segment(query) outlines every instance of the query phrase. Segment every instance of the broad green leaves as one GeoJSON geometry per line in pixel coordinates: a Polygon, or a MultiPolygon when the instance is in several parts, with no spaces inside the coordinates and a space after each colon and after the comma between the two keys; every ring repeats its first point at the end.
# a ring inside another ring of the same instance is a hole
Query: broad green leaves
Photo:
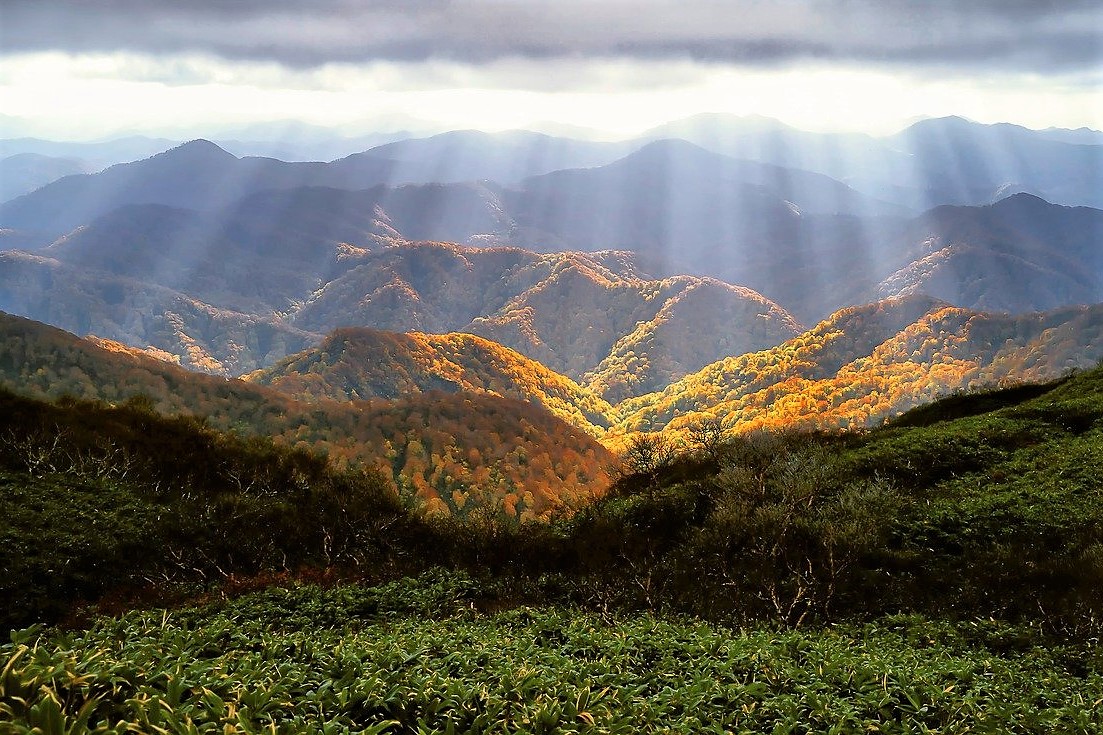
{"type": "Polygon", "coordinates": [[[1037,631],[990,622],[939,623],[912,617],[890,617],[868,625],[807,631],[734,630],[643,615],[610,620],[566,609],[520,608],[488,618],[463,606],[469,579],[437,576],[373,589],[356,588],[271,590],[214,608],[134,613],[74,635],[30,630],[0,649],[0,717],[12,733],[172,732],[203,733],[331,732],[336,733],[633,733],[637,732],[800,733],[1092,733],[1103,718],[1103,659],[1093,646],[1046,647],[1037,631]]]}

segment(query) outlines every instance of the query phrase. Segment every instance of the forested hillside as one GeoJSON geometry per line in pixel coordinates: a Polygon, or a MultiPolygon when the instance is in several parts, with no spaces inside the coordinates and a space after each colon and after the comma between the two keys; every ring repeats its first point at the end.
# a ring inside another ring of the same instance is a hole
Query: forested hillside
{"type": "MultiPolygon", "coordinates": [[[[639,443],[611,491],[572,508],[556,506],[545,523],[520,525],[507,514],[426,515],[400,501],[387,474],[346,472],[320,456],[274,443],[218,433],[202,419],[158,417],[142,397],[114,407],[68,399],[52,406],[4,393],[0,425],[0,481],[15,503],[0,523],[9,587],[20,602],[10,609],[11,621],[62,615],[72,604],[125,584],[158,588],[209,578],[227,582],[232,574],[285,573],[304,567],[372,576],[442,566],[469,570],[481,580],[478,605],[488,609],[525,603],[577,605],[599,611],[647,610],[684,613],[747,625],[770,621],[794,625],[872,619],[904,611],[960,621],[981,617],[1038,624],[1040,631],[1074,637],[1099,635],[1103,568],[1100,564],[1103,415],[1103,372],[1098,369],[1054,383],[952,398],[907,414],[894,424],[864,433],[759,433],[727,439],[706,433],[681,454],[639,443]],[[75,565],[37,585],[29,582],[68,555],[75,565]]],[[[476,401],[463,410],[489,411],[476,401]]]]}
{"type": "Polygon", "coordinates": [[[537,403],[555,415],[599,437],[608,425],[612,406],[573,381],[505,347],[473,335],[458,333],[435,335],[420,333],[395,333],[359,328],[347,328],[334,331],[317,347],[282,360],[273,367],[247,376],[249,382],[271,386],[292,396],[343,400],[394,399],[430,391],[488,393],[537,403]]]}
{"type": "Polygon", "coordinates": [[[582,383],[593,380],[595,388],[611,401],[653,389],[724,356],[773,346],[798,333],[798,323],[782,308],[751,290],[712,280],[686,276],[657,280],[645,277],[639,258],[624,252],[538,254],[514,248],[470,248],[447,243],[399,243],[381,250],[347,252],[341,259],[348,271],[325,285],[290,316],[290,324],[313,333],[353,325],[395,331],[468,332],[491,339],[582,383]]]}
{"type": "Polygon", "coordinates": [[[193,373],[114,343],[86,341],[44,325],[5,315],[0,318],[0,385],[32,396],[50,398],[71,397],[121,403],[137,396],[159,413],[205,417],[213,427],[249,436],[267,436],[284,445],[324,453],[335,466],[377,468],[391,478],[400,495],[424,504],[432,511],[463,513],[480,506],[503,507],[510,516],[542,516],[557,507],[575,505],[604,489],[612,456],[592,437],[533,404],[487,394],[430,394],[407,396],[395,401],[299,401],[273,389],[240,381],[193,373]]]}
{"type": "Polygon", "coordinates": [[[686,429],[702,421],[716,418],[726,429],[742,432],[763,428],[839,429],[873,426],[908,409],[952,392],[1018,382],[1051,380],[1066,373],[1095,366],[1103,357],[1103,306],[1077,307],[1020,316],[983,313],[947,306],[924,296],[913,296],[840,311],[810,331],[775,348],[719,361],[655,394],[626,401],[616,407],[616,433],[686,429]]]}

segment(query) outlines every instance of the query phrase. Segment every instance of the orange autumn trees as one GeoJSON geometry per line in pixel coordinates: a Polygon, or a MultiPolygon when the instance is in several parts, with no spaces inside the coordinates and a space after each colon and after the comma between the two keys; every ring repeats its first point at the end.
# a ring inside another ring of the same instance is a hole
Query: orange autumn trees
{"type": "Polygon", "coordinates": [[[395,490],[431,511],[466,513],[479,503],[497,505],[521,518],[537,518],[559,508],[575,506],[607,486],[606,469],[612,465],[612,455],[590,435],[534,404],[490,394],[425,392],[389,401],[301,400],[264,386],[190,372],[137,351],[113,345],[104,346],[25,319],[0,314],[0,386],[45,399],[66,396],[120,403],[136,395],[146,396],[152,408],[169,415],[191,414],[206,417],[213,427],[247,435],[265,435],[284,445],[320,452],[338,467],[376,466],[393,479],[395,490]]]}

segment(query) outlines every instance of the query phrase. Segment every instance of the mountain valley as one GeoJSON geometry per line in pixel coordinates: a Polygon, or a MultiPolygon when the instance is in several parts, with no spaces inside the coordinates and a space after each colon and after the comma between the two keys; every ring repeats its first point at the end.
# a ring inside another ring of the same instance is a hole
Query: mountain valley
{"type": "MultiPolygon", "coordinates": [[[[567,498],[585,495],[578,478],[605,476],[614,452],[657,432],[684,441],[703,424],[738,433],[783,427],[833,430],[873,426],[939,395],[991,385],[1052,379],[1098,362],[1103,282],[1103,210],[1091,208],[1092,165],[1103,142],[1085,133],[981,125],[954,118],[924,121],[890,137],[804,133],[767,119],[707,116],[680,121],[615,144],[522,133],[462,131],[390,142],[326,163],[236,156],[206,140],[191,141],[148,158],[64,177],[0,205],[0,309],[91,337],[76,352],[101,348],[140,362],[143,375],[188,368],[227,382],[245,403],[274,402],[289,417],[315,409],[362,438],[343,444],[323,430],[254,422],[252,409],[217,420],[294,443],[300,435],[339,462],[377,460],[404,492],[452,513],[466,506],[450,495],[486,476],[479,433],[452,447],[442,432],[425,439],[435,411],[458,437],[462,401],[521,401],[540,411],[546,436],[579,431],[562,452],[534,434],[519,441],[543,446],[567,498]],[[365,440],[347,405],[390,428],[365,440]],[[589,456],[576,476],[566,469],[567,457],[589,456]],[[463,469],[447,481],[441,468],[456,460],[463,469]],[[996,149],[1005,151],[1003,167],[985,164],[996,149]]],[[[556,505],[544,467],[518,463],[508,447],[487,463],[511,482],[488,493],[521,514],[540,516],[556,505]],[[529,482],[538,494],[517,505],[529,482]]],[[[47,371],[82,397],[113,401],[146,392],[163,411],[208,413],[206,398],[173,399],[165,393],[166,377],[146,377],[121,393],[111,378],[68,376],[56,358],[47,371]]],[[[36,142],[27,156],[77,151],[36,142]]],[[[134,140],[112,152],[118,157],[154,142],[134,140]]],[[[58,388],[39,380],[34,395],[58,397],[58,388]]],[[[514,408],[491,411],[508,424],[514,408]]]]}

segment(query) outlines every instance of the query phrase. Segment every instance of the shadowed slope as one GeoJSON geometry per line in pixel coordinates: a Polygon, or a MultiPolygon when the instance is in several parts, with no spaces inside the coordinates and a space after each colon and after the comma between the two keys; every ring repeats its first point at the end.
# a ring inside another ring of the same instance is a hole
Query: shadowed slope
{"type": "Polygon", "coordinates": [[[217,307],[182,292],[136,280],[72,266],[38,255],[10,251],[0,253],[0,310],[32,317],[77,334],[92,334],[153,351],[190,369],[225,375],[239,374],[260,368],[319,341],[323,335],[306,332],[270,316],[253,314],[217,307]]]}

